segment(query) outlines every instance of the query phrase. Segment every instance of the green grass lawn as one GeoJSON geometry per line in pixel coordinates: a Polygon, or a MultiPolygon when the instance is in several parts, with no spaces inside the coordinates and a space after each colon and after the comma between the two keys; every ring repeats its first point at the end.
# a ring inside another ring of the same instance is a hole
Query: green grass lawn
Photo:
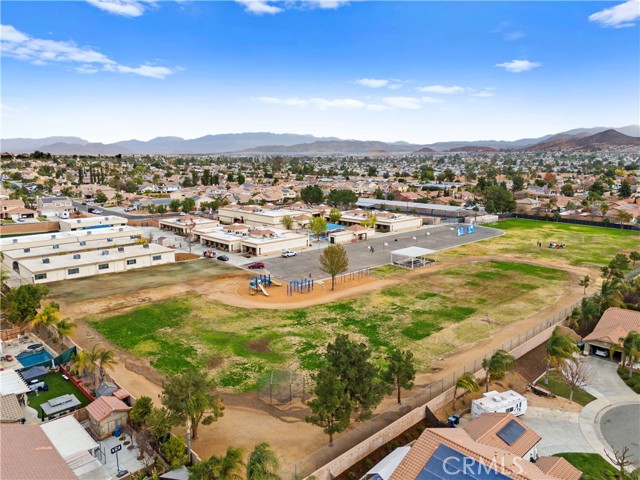
{"type": "MultiPolygon", "coordinates": [[[[551,371],[549,375],[549,384],[544,383],[544,378],[537,382],[539,385],[553,392],[558,396],[569,399],[570,389],[562,374],[556,371],[551,371]]],[[[578,387],[574,388],[573,401],[583,406],[584,406],[596,399],[595,397],[578,387]]]]}
{"type": "Polygon", "coordinates": [[[568,275],[561,270],[507,262],[477,262],[461,267],[451,268],[353,299],[301,309],[283,310],[243,309],[195,296],[147,305],[113,317],[88,319],[90,325],[111,342],[139,357],[148,359],[155,368],[166,373],[180,371],[191,365],[205,365],[215,372],[221,386],[242,391],[251,389],[260,375],[275,369],[310,370],[320,366],[322,349],[339,333],[346,333],[371,345],[379,359],[392,345],[414,351],[420,371],[426,372],[446,354],[490,336],[501,326],[514,322],[554,302],[567,285],[568,275]]]}
{"type": "Polygon", "coordinates": [[[441,258],[457,258],[463,256],[492,255],[501,254],[522,256],[534,259],[551,259],[559,265],[566,264],[570,265],[599,267],[606,264],[618,253],[627,253],[640,248],[640,233],[636,232],[609,228],[586,226],[534,220],[516,219],[510,219],[486,226],[503,230],[506,235],[442,252],[441,258]],[[564,249],[536,248],[537,240],[547,245],[551,242],[556,243],[563,243],[568,246],[564,249]]]}
{"type": "Polygon", "coordinates": [[[615,479],[616,469],[611,465],[600,455],[596,453],[560,453],[555,455],[555,456],[564,458],[575,467],[583,473],[581,480],[598,480],[615,479]]]}
{"type": "Polygon", "coordinates": [[[74,394],[81,403],[82,404],[76,408],[80,408],[84,407],[90,403],[90,399],[85,396],[70,380],[63,379],[60,373],[50,373],[41,379],[48,385],[49,389],[46,393],[42,391],[37,394],[33,393],[28,393],[28,400],[29,406],[37,410],[41,419],[42,417],[42,412],[40,405],[54,398],[67,394],[74,394]]]}
{"type": "Polygon", "coordinates": [[[407,272],[407,269],[399,266],[388,264],[390,265],[383,265],[372,269],[371,272],[373,275],[382,278],[388,278],[403,274],[407,272]]]}

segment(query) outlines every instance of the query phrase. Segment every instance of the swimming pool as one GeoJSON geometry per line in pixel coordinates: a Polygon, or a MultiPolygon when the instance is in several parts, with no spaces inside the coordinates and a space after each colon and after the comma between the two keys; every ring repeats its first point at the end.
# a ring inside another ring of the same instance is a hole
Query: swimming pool
{"type": "Polygon", "coordinates": [[[332,223],[327,223],[326,231],[329,233],[333,231],[344,230],[346,227],[343,225],[336,224],[332,223]]]}
{"type": "Polygon", "coordinates": [[[45,349],[43,351],[32,353],[25,352],[20,354],[16,357],[17,359],[23,366],[28,367],[42,362],[49,361],[53,358],[45,349]]]}

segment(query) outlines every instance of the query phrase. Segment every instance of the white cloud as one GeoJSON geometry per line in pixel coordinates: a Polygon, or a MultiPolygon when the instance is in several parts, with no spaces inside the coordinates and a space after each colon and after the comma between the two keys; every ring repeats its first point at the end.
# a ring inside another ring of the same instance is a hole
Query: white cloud
{"type": "Polygon", "coordinates": [[[589,16],[589,21],[598,23],[604,27],[622,28],[635,26],[635,22],[640,16],[640,0],[628,0],[628,1],[595,13],[589,16]]]}
{"type": "Polygon", "coordinates": [[[430,104],[437,103],[441,103],[444,101],[440,98],[433,97],[427,96],[422,96],[421,99],[423,103],[432,103],[430,104]]]}
{"type": "Polygon", "coordinates": [[[407,97],[400,96],[396,97],[386,97],[382,99],[385,104],[395,108],[404,109],[420,109],[422,102],[420,98],[414,97],[407,97]]]}
{"type": "Polygon", "coordinates": [[[104,11],[117,15],[128,17],[136,17],[141,16],[149,5],[155,4],[155,0],[87,0],[88,3],[104,11]]]}
{"type": "Polygon", "coordinates": [[[236,0],[236,2],[244,6],[246,11],[257,15],[268,14],[276,14],[281,12],[284,10],[281,8],[270,4],[269,0],[236,0]]]}
{"type": "Polygon", "coordinates": [[[513,60],[509,62],[500,63],[495,65],[498,67],[504,68],[507,72],[518,73],[525,72],[539,67],[543,64],[539,62],[533,62],[526,60],[513,60]]]}
{"type": "Polygon", "coordinates": [[[102,71],[129,73],[141,76],[161,79],[174,73],[176,69],[145,64],[137,67],[131,67],[120,64],[101,53],[90,48],[80,47],[73,42],[57,41],[34,38],[16,29],[10,25],[0,25],[0,31],[1,43],[0,48],[3,56],[9,57],[36,65],[47,65],[53,63],[73,63],[80,64],[73,69],[80,73],[95,73],[102,71]]]}
{"type": "Polygon", "coordinates": [[[508,32],[504,34],[504,39],[508,41],[515,41],[524,38],[526,35],[521,31],[511,31],[513,32],[508,32]]]}
{"type": "Polygon", "coordinates": [[[354,81],[359,85],[368,87],[373,88],[378,88],[385,87],[389,86],[390,82],[389,80],[381,79],[364,78],[354,81]]]}
{"type": "Polygon", "coordinates": [[[314,106],[320,109],[338,108],[345,109],[358,109],[365,108],[367,105],[363,102],[358,100],[347,98],[333,100],[317,97],[307,99],[296,97],[287,98],[269,97],[259,97],[258,100],[264,103],[289,106],[300,107],[314,106]]]}
{"type": "Polygon", "coordinates": [[[289,0],[285,1],[269,0],[234,0],[238,3],[244,6],[247,12],[259,15],[266,14],[276,14],[292,8],[307,8],[336,9],[347,4],[349,0],[289,0]]]}
{"type": "Polygon", "coordinates": [[[494,96],[496,95],[492,92],[488,90],[484,90],[476,93],[471,94],[472,97],[481,98],[489,98],[494,96]]]}
{"type": "Polygon", "coordinates": [[[456,85],[447,86],[439,85],[434,85],[430,86],[418,87],[419,91],[427,93],[448,94],[457,94],[464,93],[467,89],[463,87],[456,85]]]}

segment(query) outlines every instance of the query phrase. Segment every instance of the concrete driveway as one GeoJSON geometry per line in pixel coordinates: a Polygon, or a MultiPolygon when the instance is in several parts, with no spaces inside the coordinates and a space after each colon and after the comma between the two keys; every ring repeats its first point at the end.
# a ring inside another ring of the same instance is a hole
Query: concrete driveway
{"type": "Polygon", "coordinates": [[[590,384],[583,388],[597,398],[584,407],[580,413],[565,412],[544,408],[531,407],[521,419],[543,437],[537,448],[540,455],[551,455],[563,452],[599,453],[606,459],[605,451],[611,454],[615,448],[619,450],[625,446],[629,447],[635,469],[640,467],[640,397],[631,390],[620,378],[616,372],[617,365],[610,360],[591,356],[585,358],[591,372],[590,384]]]}
{"type": "MultiPolygon", "coordinates": [[[[374,240],[352,243],[344,245],[349,258],[349,271],[382,265],[390,263],[390,251],[413,246],[436,250],[441,250],[502,235],[501,230],[484,227],[477,227],[475,233],[456,237],[450,226],[439,226],[425,228],[397,234],[378,234],[374,240]],[[369,251],[369,246],[373,246],[374,252],[369,251]]],[[[326,278],[328,274],[321,272],[319,261],[323,248],[298,253],[296,257],[263,259],[266,268],[274,277],[288,281],[306,278],[311,274],[314,279],[326,278]]],[[[321,242],[325,247],[329,244],[321,242]]]]}

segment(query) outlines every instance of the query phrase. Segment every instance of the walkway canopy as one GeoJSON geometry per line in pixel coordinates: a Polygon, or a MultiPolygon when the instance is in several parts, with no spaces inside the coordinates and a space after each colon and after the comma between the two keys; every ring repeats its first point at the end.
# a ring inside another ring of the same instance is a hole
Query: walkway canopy
{"type": "Polygon", "coordinates": [[[391,263],[395,265],[406,267],[412,269],[422,267],[435,262],[433,255],[437,252],[434,250],[413,246],[397,250],[391,251],[391,263]]]}

